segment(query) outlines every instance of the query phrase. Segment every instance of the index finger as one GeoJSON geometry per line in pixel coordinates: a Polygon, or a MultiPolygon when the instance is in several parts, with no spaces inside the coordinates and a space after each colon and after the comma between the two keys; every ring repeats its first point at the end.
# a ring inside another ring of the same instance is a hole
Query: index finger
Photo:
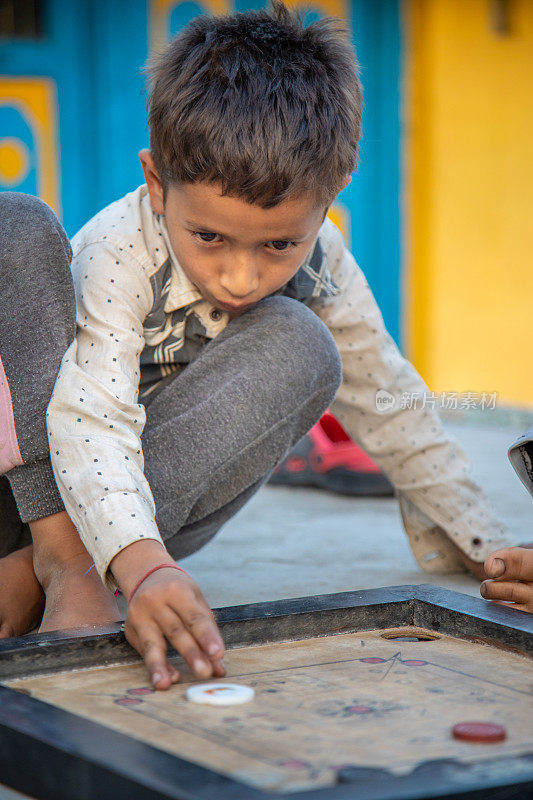
{"type": "Polygon", "coordinates": [[[156,624],[145,623],[138,632],[126,626],[125,632],[128,640],[143,658],[152,683],[156,689],[168,689],[172,683],[178,680],[179,674],[175,667],[168,662],[167,655],[167,641],[156,624]]]}

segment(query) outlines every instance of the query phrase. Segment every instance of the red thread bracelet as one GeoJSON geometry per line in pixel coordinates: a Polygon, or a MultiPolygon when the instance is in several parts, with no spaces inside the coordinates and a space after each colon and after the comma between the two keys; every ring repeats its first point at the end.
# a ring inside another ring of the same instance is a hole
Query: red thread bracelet
{"type": "Polygon", "coordinates": [[[128,601],[128,606],[131,601],[133,597],[141,585],[150,575],[159,570],[163,568],[172,568],[184,572],[187,576],[188,574],[186,571],[177,565],[172,563],[163,563],[151,569],[138,581],[130,595],[128,601]]]}

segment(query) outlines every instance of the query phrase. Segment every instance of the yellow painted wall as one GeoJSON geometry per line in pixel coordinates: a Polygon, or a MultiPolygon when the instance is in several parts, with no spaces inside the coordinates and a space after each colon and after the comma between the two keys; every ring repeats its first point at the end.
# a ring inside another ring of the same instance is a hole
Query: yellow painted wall
{"type": "Polygon", "coordinates": [[[406,342],[409,355],[433,391],[498,391],[500,404],[533,406],[533,351],[532,340],[533,298],[533,1],[511,0],[500,3],[487,0],[405,0],[406,60],[406,126],[407,231],[406,342]],[[493,13],[497,7],[508,13],[509,33],[496,33],[493,13]]]}

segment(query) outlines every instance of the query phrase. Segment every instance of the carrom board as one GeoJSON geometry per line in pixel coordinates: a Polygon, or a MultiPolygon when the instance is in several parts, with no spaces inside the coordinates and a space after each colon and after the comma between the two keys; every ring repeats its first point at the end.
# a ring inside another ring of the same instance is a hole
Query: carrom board
{"type": "Polygon", "coordinates": [[[197,682],[179,657],[175,659],[183,678],[167,692],[154,692],[148,684],[146,670],[117,627],[89,634],[65,632],[0,641],[0,781],[37,797],[75,800],[131,798],[176,798],[204,800],[230,800],[270,798],[386,800],[424,798],[533,798],[533,616],[430,586],[405,586],[218,609],[216,614],[227,648],[225,680],[254,687],[256,697],[248,704],[230,707],[201,706],[186,700],[186,689],[197,682]],[[507,740],[491,745],[456,741],[450,733],[454,723],[473,720],[505,724],[507,740]]]}

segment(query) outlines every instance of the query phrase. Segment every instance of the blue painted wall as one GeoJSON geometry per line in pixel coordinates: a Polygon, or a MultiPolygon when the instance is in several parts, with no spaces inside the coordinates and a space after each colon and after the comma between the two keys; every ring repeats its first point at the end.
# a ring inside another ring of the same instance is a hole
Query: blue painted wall
{"type": "MultiPolygon", "coordinates": [[[[0,75],[49,76],[57,83],[59,140],[57,168],[60,174],[62,220],[70,236],[102,206],[130,191],[143,180],[136,152],[148,144],[142,69],[149,52],[149,0],[46,0],[43,41],[5,41],[0,44],[0,75]]],[[[353,38],[357,49],[365,95],[364,130],[358,173],[339,199],[350,210],[351,248],[366,274],[380,304],[388,329],[398,341],[400,298],[400,176],[399,77],[401,54],[399,0],[353,0],[350,7],[353,38]]],[[[195,2],[187,2],[170,12],[170,29],[173,34],[200,10],[195,2]]],[[[0,118],[0,136],[12,135],[5,113],[0,118]]],[[[252,0],[237,0],[238,10],[264,5],[252,0]]],[[[31,179],[23,186],[10,188],[31,191],[31,179]]],[[[19,133],[31,141],[32,130],[19,133]]],[[[309,21],[317,16],[310,3],[309,21]]]]}

